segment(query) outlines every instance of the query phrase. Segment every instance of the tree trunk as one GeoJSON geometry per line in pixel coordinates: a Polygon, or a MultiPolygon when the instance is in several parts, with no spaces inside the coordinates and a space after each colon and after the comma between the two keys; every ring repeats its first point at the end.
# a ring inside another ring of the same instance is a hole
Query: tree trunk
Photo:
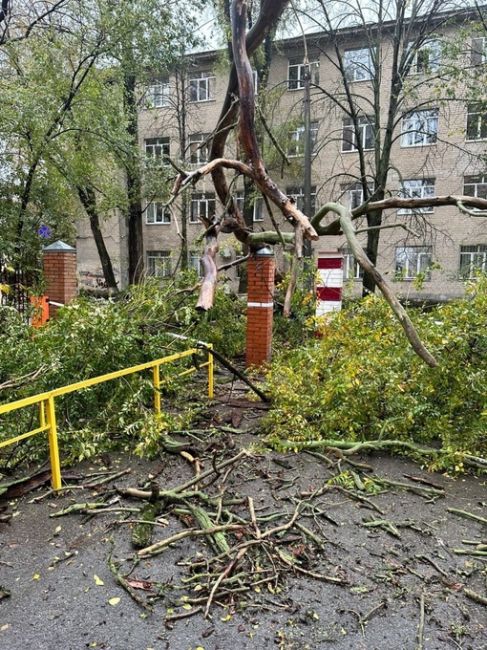
{"type": "Polygon", "coordinates": [[[108,288],[117,291],[118,289],[111,260],[107,249],[104,240],[100,225],[100,220],[96,205],[96,200],[95,193],[92,187],[88,186],[77,186],[77,190],[79,198],[89,218],[91,230],[93,235],[102,268],[105,281],[108,288]]]}
{"type": "MultiPolygon", "coordinates": [[[[366,254],[368,258],[373,265],[376,266],[378,249],[381,229],[377,228],[367,232],[366,254]]],[[[375,293],[376,285],[376,281],[373,275],[365,270],[363,280],[363,289],[362,293],[363,297],[375,293]]],[[[382,222],[382,211],[374,211],[367,215],[367,224],[368,228],[380,226],[382,222]]]]}
{"type": "Polygon", "coordinates": [[[124,73],[124,101],[128,124],[127,129],[130,140],[131,150],[129,154],[125,168],[126,175],[128,210],[127,218],[128,228],[128,268],[129,284],[138,284],[144,276],[143,237],[143,217],[141,200],[142,196],[141,189],[141,173],[138,148],[138,127],[137,114],[136,77],[130,73],[124,73]]]}

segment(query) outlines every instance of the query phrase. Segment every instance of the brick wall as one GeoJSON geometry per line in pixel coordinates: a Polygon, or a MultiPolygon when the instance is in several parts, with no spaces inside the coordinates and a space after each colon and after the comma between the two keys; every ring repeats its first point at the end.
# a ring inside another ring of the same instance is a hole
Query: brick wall
{"type": "Polygon", "coordinates": [[[246,366],[260,366],[271,358],[273,311],[273,303],[275,260],[272,254],[258,254],[251,257],[247,263],[248,285],[247,330],[246,366]]]}
{"type": "MultiPolygon", "coordinates": [[[[62,248],[58,246],[59,242],[56,243],[46,248],[43,253],[43,264],[44,276],[46,284],[46,293],[50,301],[61,304],[67,304],[74,299],[77,293],[76,264],[76,250],[66,245],[62,248]]],[[[55,316],[58,308],[57,306],[50,304],[50,317],[55,316]]]]}

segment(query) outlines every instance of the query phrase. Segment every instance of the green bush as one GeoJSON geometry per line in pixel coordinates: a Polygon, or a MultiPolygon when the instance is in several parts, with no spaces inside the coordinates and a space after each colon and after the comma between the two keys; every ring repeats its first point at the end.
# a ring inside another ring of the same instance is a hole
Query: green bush
{"type": "MultiPolygon", "coordinates": [[[[221,292],[217,292],[214,309],[202,316],[195,309],[196,295],[185,288],[195,284],[195,277],[183,273],[175,282],[163,286],[151,281],[132,287],[112,300],[80,298],[59,312],[58,317],[39,330],[34,330],[24,324],[16,312],[9,308],[0,308],[0,385],[10,382],[0,393],[0,404],[126,367],[149,361],[192,346],[192,342],[174,339],[170,334],[176,333],[211,343],[225,355],[232,356],[243,351],[245,325],[241,317],[243,306],[238,300],[221,292]],[[30,374],[27,380],[19,379],[30,374]]],[[[56,399],[62,450],[71,460],[87,457],[102,450],[123,446],[137,449],[142,453],[154,453],[155,422],[147,420],[152,414],[152,390],[150,371],[112,381],[56,399]]],[[[158,421],[159,431],[189,422],[192,408],[188,407],[188,390],[192,385],[195,377],[176,378],[175,374],[193,363],[192,359],[161,367],[161,379],[168,382],[164,391],[166,416],[158,421]]],[[[36,427],[37,410],[33,407],[0,418],[0,440],[7,439],[36,427]]],[[[46,454],[45,436],[38,435],[22,445],[6,448],[7,465],[15,465],[19,460],[36,458],[46,454]]],[[[205,388],[202,384],[198,393],[205,395],[205,388]]]]}
{"type": "Polygon", "coordinates": [[[383,439],[413,440],[422,443],[433,443],[450,452],[463,451],[485,456],[487,452],[486,382],[487,372],[487,282],[484,278],[470,288],[468,298],[441,305],[426,313],[417,311],[412,314],[422,338],[440,363],[438,368],[431,369],[413,353],[399,325],[384,301],[377,297],[370,297],[333,316],[322,329],[321,338],[297,348],[277,355],[267,376],[268,389],[273,399],[273,407],[266,420],[271,439],[277,447],[283,439],[295,442],[330,438],[357,441],[383,439]]]}

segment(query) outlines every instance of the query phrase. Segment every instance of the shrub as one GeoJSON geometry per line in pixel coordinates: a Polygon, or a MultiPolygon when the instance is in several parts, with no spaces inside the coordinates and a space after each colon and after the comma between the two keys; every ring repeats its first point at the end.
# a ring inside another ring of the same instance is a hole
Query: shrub
{"type": "Polygon", "coordinates": [[[370,297],[336,314],[322,327],[321,338],[290,351],[284,351],[276,357],[267,376],[268,389],[273,399],[273,407],[266,420],[271,440],[278,447],[281,440],[301,441],[331,438],[355,441],[383,439],[413,440],[417,442],[439,444],[446,451],[463,451],[478,455],[487,454],[486,382],[487,370],[487,282],[484,278],[469,289],[467,298],[442,305],[426,313],[415,312],[413,316],[422,338],[439,361],[439,367],[433,369],[424,364],[411,350],[400,327],[384,301],[377,297],[370,297]]]}
{"type": "MultiPolygon", "coordinates": [[[[242,352],[244,343],[244,324],[241,318],[242,304],[233,297],[217,292],[214,310],[202,317],[195,310],[195,294],[185,288],[195,284],[196,277],[184,273],[173,283],[162,286],[151,281],[132,287],[112,300],[80,298],[59,312],[58,317],[39,330],[33,330],[24,324],[16,312],[8,308],[0,308],[0,385],[42,369],[39,375],[0,391],[0,402],[7,402],[133,365],[153,360],[192,346],[190,341],[181,341],[171,337],[170,333],[178,333],[211,343],[226,356],[242,352]]],[[[107,449],[124,446],[137,449],[142,453],[155,453],[156,423],[146,421],[152,412],[152,393],[151,374],[147,372],[112,381],[56,399],[62,451],[72,459],[86,457],[107,449]]],[[[183,365],[189,366],[193,360],[184,361],[161,367],[161,380],[167,379],[165,414],[158,422],[159,430],[169,430],[175,422],[188,422],[192,410],[188,405],[187,389],[194,383],[194,374],[184,378],[175,377],[183,365]],[[175,420],[177,410],[181,417],[175,420]]],[[[37,415],[33,407],[0,418],[0,440],[9,438],[35,427],[37,415]]],[[[23,458],[30,459],[46,455],[46,446],[44,436],[38,435],[16,448],[7,447],[8,464],[13,465],[23,458]]],[[[205,388],[201,386],[199,393],[205,395],[205,388]]]]}

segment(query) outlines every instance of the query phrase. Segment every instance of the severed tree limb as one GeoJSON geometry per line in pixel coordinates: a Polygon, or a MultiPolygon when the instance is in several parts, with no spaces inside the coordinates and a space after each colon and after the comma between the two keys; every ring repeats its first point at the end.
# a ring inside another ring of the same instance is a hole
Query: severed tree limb
{"type": "Polygon", "coordinates": [[[396,316],[404,331],[413,349],[419,357],[423,359],[430,367],[437,367],[438,363],[431,353],[426,348],[419,337],[415,328],[407,313],[395,295],[389,284],[372,263],[367,256],[356,236],[349,211],[343,206],[337,203],[329,203],[323,206],[339,215],[341,227],[354,256],[361,267],[373,277],[377,285],[396,316]]]}

